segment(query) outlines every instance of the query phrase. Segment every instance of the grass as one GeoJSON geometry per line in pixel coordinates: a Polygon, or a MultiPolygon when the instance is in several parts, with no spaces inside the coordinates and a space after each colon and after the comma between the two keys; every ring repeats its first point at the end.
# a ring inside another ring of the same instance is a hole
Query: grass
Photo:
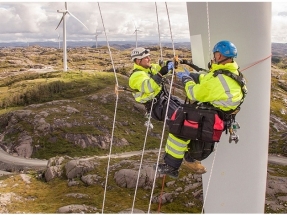
{"type": "MultiPolygon", "coordinates": [[[[18,119],[18,123],[19,131],[8,132],[5,136],[5,141],[8,145],[11,140],[16,143],[19,132],[23,129],[27,131],[33,138],[33,143],[37,148],[36,152],[31,156],[34,158],[47,159],[59,155],[79,156],[104,154],[108,152],[109,145],[102,149],[97,146],[83,148],[64,138],[65,135],[81,135],[84,139],[87,134],[94,137],[105,136],[111,138],[113,123],[113,116],[115,112],[115,104],[116,96],[114,91],[115,81],[114,73],[109,72],[83,71],[70,71],[65,73],[59,72],[53,72],[48,75],[41,75],[27,74],[20,77],[15,77],[13,80],[0,82],[3,90],[5,86],[8,93],[3,93],[0,97],[0,104],[2,100],[3,114],[12,108],[17,108],[21,109],[25,105],[27,110],[31,110],[34,115],[44,112],[48,113],[44,120],[51,125],[55,124],[57,119],[62,121],[63,125],[68,124],[72,126],[59,126],[54,128],[52,132],[45,135],[35,134],[35,122],[32,120],[18,119]],[[73,108],[76,112],[70,114],[66,112],[69,107],[73,108]],[[98,99],[93,101],[87,98],[93,95],[97,95],[98,99]],[[58,100],[63,101],[58,104],[53,103],[58,100]],[[26,106],[32,104],[40,104],[37,106],[26,106]],[[54,101],[52,103],[42,103],[54,101]]],[[[144,141],[146,129],[143,125],[146,120],[143,113],[135,111],[131,102],[132,96],[129,92],[120,92],[116,115],[114,139],[115,144],[114,149],[115,152],[140,150],[144,141]],[[118,146],[117,142],[122,139],[126,139],[129,144],[128,146],[118,146]],[[132,115],[127,116],[127,111],[132,115]]],[[[159,142],[159,135],[163,124],[160,122],[153,122],[155,127],[152,132],[153,134],[148,138],[147,149],[158,148],[159,142]]],[[[117,74],[118,81],[120,86],[128,86],[127,77],[117,74]]],[[[9,117],[8,114],[1,117],[9,117]]],[[[109,138],[105,141],[109,144],[109,138]]],[[[4,122],[3,128],[6,126],[4,122]]]]}
{"type": "MultiPolygon", "coordinates": [[[[83,204],[97,208],[100,213],[103,205],[105,187],[107,159],[101,159],[97,161],[96,168],[88,174],[96,174],[100,176],[100,180],[97,184],[87,186],[78,178],[75,179],[79,184],[75,186],[68,186],[66,177],[57,178],[47,182],[40,179],[38,173],[32,171],[28,173],[31,183],[27,183],[22,179],[20,175],[16,175],[8,177],[1,177],[0,193],[14,193],[16,197],[12,199],[12,203],[7,206],[9,213],[56,213],[57,209],[63,206],[74,204],[83,204]],[[66,196],[72,193],[79,193],[88,195],[82,198],[77,198],[66,196]],[[21,196],[20,200],[17,196],[21,196]]],[[[139,156],[132,156],[128,160],[122,159],[112,159],[110,165],[110,170],[108,176],[108,180],[104,205],[104,213],[118,213],[122,210],[131,208],[133,203],[135,192],[135,188],[124,188],[118,186],[113,178],[116,171],[126,168],[132,168],[135,164],[139,164],[139,156]]],[[[170,203],[161,205],[161,213],[201,213],[202,204],[199,200],[195,200],[191,197],[194,190],[190,190],[183,195],[179,195],[170,203]],[[189,203],[192,203],[192,208],[185,205],[189,203]]],[[[136,193],[135,208],[145,211],[149,208],[151,189],[138,188],[136,193]]],[[[165,187],[165,192],[173,192],[178,187],[182,187],[186,184],[182,178],[187,173],[187,169],[182,168],[180,175],[181,180],[176,180],[173,186],[165,187]]],[[[157,178],[153,197],[160,195],[161,189],[162,178],[157,178]]],[[[147,154],[143,157],[151,162],[156,160],[156,155],[147,154]]],[[[152,203],[150,208],[152,213],[158,211],[158,203],[152,203]]],[[[172,181],[168,176],[165,180],[166,183],[172,181]]]]}
{"type": "MultiPolygon", "coordinates": [[[[17,110],[30,110],[37,116],[44,112],[49,113],[45,118],[47,123],[52,124],[59,120],[72,126],[59,126],[54,128],[52,133],[45,135],[34,133],[33,121],[21,120],[17,123],[17,128],[5,134],[4,144],[16,143],[19,136],[19,131],[24,130],[33,137],[33,145],[38,148],[33,155],[34,158],[47,159],[57,156],[66,155],[73,157],[79,157],[109,154],[109,144],[104,148],[90,146],[83,148],[66,139],[64,135],[90,135],[94,137],[103,136],[107,139],[106,143],[110,142],[116,97],[114,92],[115,78],[106,48],[102,48],[99,53],[90,49],[82,50],[84,57],[77,54],[78,50],[70,49],[69,54],[69,72],[61,72],[61,51],[40,52],[36,55],[21,55],[20,49],[15,49],[15,57],[11,57],[10,61],[4,61],[0,62],[0,72],[17,71],[22,68],[28,69],[28,62],[32,61],[39,64],[52,65],[57,71],[43,74],[26,73],[15,76],[8,76],[0,80],[0,123],[0,129],[4,129],[7,125],[10,112],[17,110]],[[23,62],[23,66],[12,66],[11,61],[26,58],[23,62]],[[77,113],[67,113],[68,106],[77,109],[77,113]],[[90,100],[89,96],[97,95],[98,99],[90,100]]],[[[67,177],[57,178],[49,182],[43,181],[37,172],[29,172],[32,183],[26,184],[19,175],[0,177],[0,181],[7,186],[0,186],[0,193],[12,192],[23,199],[12,198],[13,203],[8,205],[8,213],[56,213],[57,208],[71,204],[84,204],[98,208],[101,213],[104,185],[106,175],[107,159],[100,159],[96,169],[90,172],[102,176],[101,182],[95,185],[87,186],[78,178],[79,186],[67,187],[67,177]],[[80,199],[65,196],[69,193],[85,193],[89,197],[80,199]]],[[[129,92],[120,92],[119,97],[115,125],[114,140],[112,150],[112,154],[127,151],[142,150],[146,131],[144,113],[135,110],[133,98],[129,92]],[[123,137],[130,144],[122,146],[117,144],[123,137]]],[[[113,169],[108,176],[108,186],[104,213],[116,213],[126,208],[131,208],[134,194],[134,189],[121,188],[114,183],[114,172],[120,169],[113,169]]],[[[193,198],[193,190],[189,190],[185,195],[177,195],[173,202],[161,206],[161,213],[201,213],[202,201],[193,198]]],[[[117,74],[120,86],[127,86],[127,76],[132,66],[129,57],[130,50],[121,53],[122,60],[115,60],[115,67],[121,74],[117,74]]],[[[163,123],[152,121],[154,128],[149,134],[147,141],[146,149],[154,149],[159,147],[163,123]]],[[[139,187],[137,195],[135,207],[142,210],[147,211],[151,191],[139,187]]],[[[287,153],[282,150],[286,144],[281,138],[281,134],[272,129],[270,134],[279,140],[270,145],[270,152],[281,154],[287,153]]],[[[286,116],[280,113],[281,109],[286,107],[279,94],[278,99],[271,101],[271,109],[275,115],[287,121],[286,116]]],[[[176,180],[174,186],[165,187],[165,192],[172,192],[186,184],[182,178],[187,174],[187,170],[183,168],[180,173],[180,180],[176,180]]],[[[270,166],[275,169],[275,175],[286,177],[287,168],[280,166],[270,166]]],[[[272,92],[284,92],[277,84],[277,79],[272,80],[272,92]]],[[[157,179],[154,195],[159,195],[160,193],[162,179],[157,179]]],[[[139,163],[139,157],[135,156],[127,160],[134,163],[139,163]]],[[[153,203],[151,207],[151,212],[156,212],[159,204],[153,203]]],[[[118,168],[130,168],[132,163],[125,163],[118,168]]],[[[155,156],[149,155],[144,159],[150,161],[156,160],[155,156]]],[[[172,50],[165,50],[164,56],[172,55],[172,50]]],[[[112,159],[110,165],[114,165],[122,160],[112,159]]],[[[190,57],[189,53],[179,52],[178,54],[186,57],[190,57]]],[[[157,59],[156,51],[152,51],[152,58],[157,59]]],[[[176,89],[176,94],[182,96],[182,92],[176,89]]],[[[164,145],[167,133],[165,132],[163,143],[164,145]]],[[[287,79],[285,74],[280,79],[287,79]]],[[[168,177],[166,182],[172,181],[168,177]]],[[[118,50],[112,50],[114,54],[118,50]]]]}

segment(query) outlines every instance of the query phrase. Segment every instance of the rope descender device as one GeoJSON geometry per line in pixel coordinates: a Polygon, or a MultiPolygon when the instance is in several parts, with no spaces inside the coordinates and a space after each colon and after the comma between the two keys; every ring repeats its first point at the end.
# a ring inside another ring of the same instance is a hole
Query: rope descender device
{"type": "Polygon", "coordinates": [[[178,56],[176,56],[178,55],[174,56],[174,61],[173,59],[174,63],[174,68],[177,69],[178,68],[179,60],[178,56]]]}
{"type": "Polygon", "coordinates": [[[117,85],[115,85],[115,93],[117,96],[119,91],[124,91],[124,89],[118,89],[121,88],[117,85]]]}

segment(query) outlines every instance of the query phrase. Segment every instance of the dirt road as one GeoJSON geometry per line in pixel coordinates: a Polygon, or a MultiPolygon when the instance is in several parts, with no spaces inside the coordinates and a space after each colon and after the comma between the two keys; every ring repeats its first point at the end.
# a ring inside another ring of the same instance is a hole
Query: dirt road
{"type": "MultiPolygon", "coordinates": [[[[47,165],[48,161],[46,160],[32,159],[28,159],[21,157],[16,157],[11,155],[0,149],[0,162],[3,163],[11,165],[15,165],[19,166],[28,167],[45,168],[47,165]]],[[[282,165],[287,165],[287,157],[285,157],[274,155],[269,155],[268,158],[268,162],[270,163],[282,165]]],[[[110,155],[112,156],[109,157],[114,158],[119,158],[130,157],[136,155],[141,155],[143,151],[135,151],[133,152],[128,152],[110,155]]],[[[146,150],[145,153],[153,153],[157,154],[158,153],[158,149],[154,150],[146,150]]],[[[0,169],[0,176],[6,174],[10,174],[9,172],[3,171],[6,169],[0,169]]],[[[103,156],[95,156],[92,158],[96,157],[101,158],[108,158],[108,154],[103,156]]]]}

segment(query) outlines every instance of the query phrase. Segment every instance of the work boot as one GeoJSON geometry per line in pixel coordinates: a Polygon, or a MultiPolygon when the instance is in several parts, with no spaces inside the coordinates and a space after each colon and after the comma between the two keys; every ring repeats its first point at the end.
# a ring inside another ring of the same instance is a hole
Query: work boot
{"type": "MultiPolygon", "coordinates": [[[[175,179],[178,178],[179,173],[178,169],[172,167],[164,163],[162,164],[158,164],[157,171],[157,172],[161,174],[165,174],[175,179]]],[[[156,168],[156,163],[153,168],[154,168],[155,171],[156,168]]]]}
{"type": "Polygon", "coordinates": [[[183,165],[187,167],[188,169],[192,171],[192,173],[197,174],[203,174],[207,172],[206,168],[202,165],[200,161],[195,160],[194,162],[187,162],[184,158],[183,163],[183,165]]]}

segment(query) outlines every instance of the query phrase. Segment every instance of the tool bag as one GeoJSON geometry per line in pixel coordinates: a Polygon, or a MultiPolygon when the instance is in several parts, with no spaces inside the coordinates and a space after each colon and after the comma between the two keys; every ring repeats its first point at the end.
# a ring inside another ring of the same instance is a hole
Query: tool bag
{"type": "Polygon", "coordinates": [[[194,104],[182,104],[172,115],[170,119],[166,121],[169,127],[169,132],[173,134],[178,137],[186,139],[195,140],[200,140],[206,142],[219,142],[221,135],[224,130],[224,121],[221,119],[217,110],[200,105],[194,104]]]}
{"type": "Polygon", "coordinates": [[[167,109],[168,99],[168,95],[165,93],[163,91],[159,97],[155,99],[153,106],[153,110],[151,112],[151,117],[156,120],[160,121],[164,121],[165,119],[166,110],[168,111],[167,114],[167,118],[170,119],[172,115],[175,111],[182,103],[176,96],[170,96],[170,99],[168,108],[167,109]]]}
{"type": "Polygon", "coordinates": [[[162,90],[154,99],[154,103],[151,111],[152,101],[145,103],[145,107],[147,111],[151,113],[151,117],[156,120],[159,121],[164,121],[166,112],[167,110],[167,118],[170,119],[175,110],[181,105],[183,104],[183,100],[182,100],[176,96],[170,95],[170,100],[169,97],[169,93],[167,90],[165,85],[163,83],[162,86],[162,90]],[[167,107],[168,101],[169,99],[169,105],[167,109],[167,107]]]}

